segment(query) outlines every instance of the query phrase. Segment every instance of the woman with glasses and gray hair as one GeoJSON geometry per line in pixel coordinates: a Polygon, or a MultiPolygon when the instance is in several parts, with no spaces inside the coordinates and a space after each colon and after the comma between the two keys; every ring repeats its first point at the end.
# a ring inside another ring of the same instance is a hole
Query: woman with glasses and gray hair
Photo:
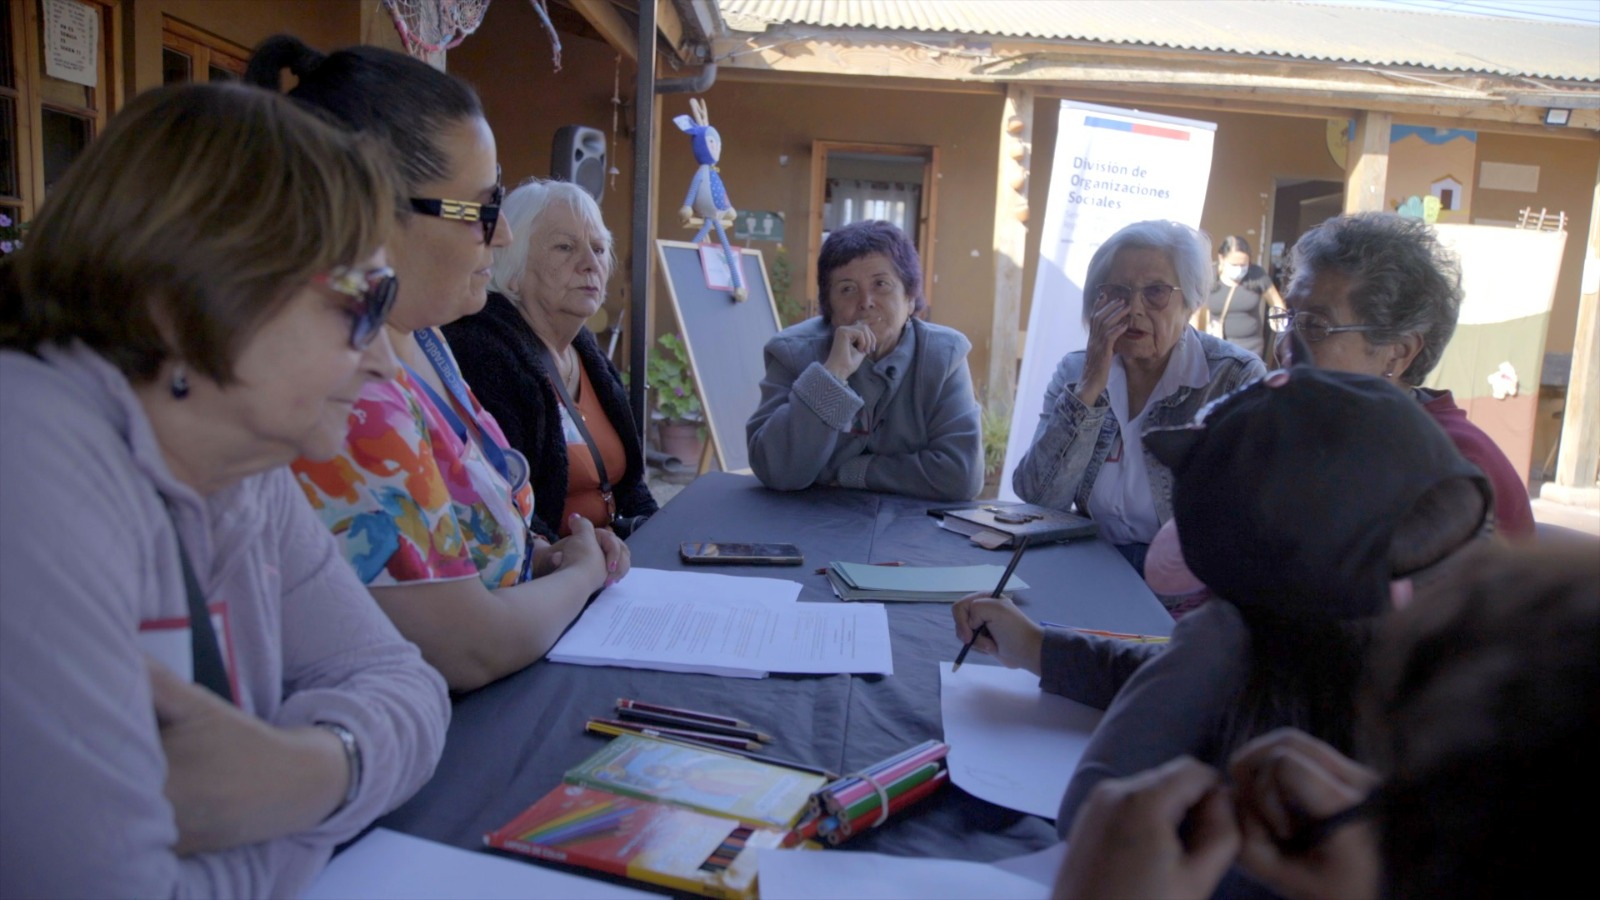
{"type": "Polygon", "coordinates": [[[1128,225],[1111,236],[1091,257],[1083,293],[1083,319],[1089,329],[1087,349],[1068,354],[1060,363],[1048,387],[1033,443],[1013,474],[1013,489],[1026,501],[1064,510],[1074,506],[1097,521],[1101,532],[1142,574],[1145,551],[1161,525],[1172,518],[1172,473],[1143,448],[1141,438],[1147,429],[1188,423],[1203,406],[1266,374],[1263,362],[1253,353],[1190,327],[1187,320],[1211,295],[1212,273],[1209,239],[1200,231],[1170,220],[1151,220],[1128,225]]]}
{"type": "Polygon", "coordinates": [[[595,526],[626,537],[658,508],[646,483],[643,450],[620,375],[585,323],[601,309],[614,260],[612,237],[593,198],[575,184],[534,179],[507,194],[501,214],[518,238],[495,252],[486,308],[445,327],[445,335],[460,353],[462,369],[486,409],[494,415],[512,446],[534,461],[535,529],[549,541],[570,533],[569,515],[580,514],[595,526]]]}
{"type": "Polygon", "coordinates": [[[627,571],[627,549],[618,540],[605,547],[586,520],[572,522],[573,535],[554,551],[534,539],[529,461],[507,444],[498,424],[473,394],[438,328],[484,307],[494,249],[510,246],[516,238],[499,216],[503,193],[494,137],[475,92],[463,82],[404,54],[363,45],[323,55],[290,36],[277,36],[257,47],[244,78],[251,83],[275,88],[285,67],[297,78],[289,96],[382,143],[400,176],[404,212],[386,245],[401,284],[387,332],[402,366],[394,378],[364,386],[352,413],[349,438],[333,459],[302,458],[293,465],[301,486],[378,604],[455,690],[471,690],[540,660],[595,592],[627,571]]]}
{"type": "MultiPolygon", "coordinates": [[[[1513,538],[1533,535],[1534,523],[1526,485],[1505,455],[1483,431],[1469,421],[1448,390],[1427,390],[1420,385],[1438,364],[1454,332],[1463,296],[1459,262],[1425,222],[1384,212],[1368,212],[1333,218],[1302,236],[1293,249],[1293,273],[1285,301],[1287,309],[1268,317],[1279,331],[1298,331],[1318,367],[1379,376],[1413,395],[1449,435],[1463,456],[1483,470],[1494,490],[1496,531],[1513,538]]],[[[1277,343],[1279,363],[1289,363],[1289,340],[1277,343]]]]}

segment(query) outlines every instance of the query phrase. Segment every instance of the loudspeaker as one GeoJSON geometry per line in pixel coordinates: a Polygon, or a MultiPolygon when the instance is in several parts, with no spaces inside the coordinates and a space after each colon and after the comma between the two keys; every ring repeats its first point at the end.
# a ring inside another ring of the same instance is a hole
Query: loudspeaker
{"type": "Polygon", "coordinates": [[[551,179],[575,183],[599,202],[604,194],[606,170],[606,142],[604,134],[597,129],[580,125],[567,125],[558,129],[554,136],[552,156],[551,179]]]}

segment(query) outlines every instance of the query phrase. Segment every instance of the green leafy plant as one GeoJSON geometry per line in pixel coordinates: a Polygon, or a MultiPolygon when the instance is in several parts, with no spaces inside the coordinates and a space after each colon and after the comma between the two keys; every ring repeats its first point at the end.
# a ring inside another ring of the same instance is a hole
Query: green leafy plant
{"type": "Polygon", "coordinates": [[[793,296],[793,269],[786,252],[780,247],[776,252],[769,270],[769,276],[780,321],[780,328],[792,325],[808,317],[807,305],[793,296]]]}
{"type": "Polygon", "coordinates": [[[997,477],[1004,465],[1011,424],[1011,411],[1009,407],[985,407],[982,412],[981,423],[981,431],[984,447],[985,479],[997,477]]]}
{"type": "Polygon", "coordinates": [[[655,410],[667,420],[684,421],[700,421],[702,407],[694,387],[693,376],[686,347],[676,334],[668,333],[658,338],[658,351],[651,355],[647,363],[647,383],[655,391],[655,410]]]}

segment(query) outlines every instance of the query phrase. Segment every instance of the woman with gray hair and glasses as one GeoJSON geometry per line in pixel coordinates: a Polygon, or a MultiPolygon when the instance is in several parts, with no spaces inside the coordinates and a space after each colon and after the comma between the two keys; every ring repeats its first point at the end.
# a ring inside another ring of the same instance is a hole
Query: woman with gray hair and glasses
{"type": "Polygon", "coordinates": [[[518,239],[495,251],[486,308],[443,328],[452,346],[459,350],[462,369],[483,404],[501,426],[510,444],[531,460],[536,508],[532,526],[548,541],[568,533],[574,513],[624,538],[658,509],[646,483],[643,450],[619,373],[584,323],[600,310],[614,262],[612,239],[594,199],[575,184],[532,179],[507,194],[501,210],[518,239]]]}
{"type": "MultiPolygon", "coordinates": [[[[1445,430],[1463,456],[1484,471],[1494,489],[1496,530],[1513,538],[1533,535],[1534,523],[1525,483],[1502,451],[1454,402],[1451,391],[1423,389],[1423,380],[1437,366],[1455,329],[1463,295],[1459,263],[1426,223],[1381,211],[1333,218],[1302,236],[1293,249],[1293,273],[1285,301],[1287,310],[1268,316],[1278,331],[1298,331],[1318,368],[1378,375],[1412,394],[1445,430]]],[[[1279,363],[1288,364],[1289,340],[1277,343],[1279,363]]]]}
{"type": "Polygon", "coordinates": [[[1142,574],[1145,551],[1160,526],[1172,517],[1172,477],[1167,468],[1143,449],[1141,438],[1147,429],[1188,423],[1204,405],[1266,374],[1262,361],[1252,353],[1188,326],[1188,318],[1210,295],[1213,278],[1209,240],[1202,232],[1173,221],[1151,220],[1128,225],[1107,239],[1090,260],[1083,295],[1083,319],[1089,328],[1087,349],[1067,354],[1051,380],[1032,445],[1013,474],[1013,488],[1020,497],[1032,503],[1062,509],[1075,506],[1096,520],[1102,533],[1142,574]]]}

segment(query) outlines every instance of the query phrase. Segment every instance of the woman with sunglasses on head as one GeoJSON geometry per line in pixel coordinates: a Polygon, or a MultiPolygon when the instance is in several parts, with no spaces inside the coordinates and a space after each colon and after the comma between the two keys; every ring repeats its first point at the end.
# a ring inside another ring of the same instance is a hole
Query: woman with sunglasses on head
{"type": "Polygon", "coordinates": [[[1209,241],[1203,233],[1174,221],[1152,220],[1128,225],[1110,237],[1090,259],[1083,297],[1083,318],[1089,329],[1087,349],[1064,357],[1049,385],[1033,442],[1013,474],[1013,489],[1026,501],[1063,510],[1074,505],[1097,521],[1102,536],[1116,546],[1142,575],[1144,554],[1160,526],[1172,517],[1172,473],[1144,448],[1140,438],[1148,429],[1186,423],[1206,404],[1265,374],[1263,361],[1248,351],[1188,326],[1188,318],[1210,295],[1212,282],[1209,241]]]}
{"type": "Polygon", "coordinates": [[[324,55],[285,35],[258,46],[245,77],[250,83],[275,87],[284,68],[298,78],[289,96],[384,142],[399,172],[406,201],[387,250],[401,282],[388,332],[402,365],[394,379],[365,387],[356,405],[348,443],[332,461],[302,459],[294,465],[302,487],[385,612],[456,690],[470,690],[540,660],[593,593],[628,571],[627,547],[607,531],[597,534],[587,520],[571,522],[571,535],[552,548],[536,540],[529,522],[533,509],[528,460],[514,450],[470,390],[438,328],[484,307],[494,252],[516,238],[498,216],[503,193],[494,140],[475,92],[464,83],[404,54],[362,45],[324,55]]]}
{"type": "Polygon", "coordinates": [[[382,247],[393,225],[393,181],[382,153],[280,98],[234,84],[147,91],[116,116],[50,192],[23,247],[0,267],[0,639],[0,896],[298,896],[339,845],[408,797],[430,776],[442,748],[449,712],[444,683],[372,603],[285,467],[296,456],[328,458],[343,446],[352,405],[365,385],[391,378],[397,365],[383,326],[395,292],[382,247]]]}
{"type": "MultiPolygon", "coordinates": [[[[1534,522],[1526,484],[1498,446],[1455,405],[1451,391],[1423,389],[1423,380],[1436,367],[1455,330],[1463,295],[1459,263],[1423,221],[1374,211],[1330,219],[1301,237],[1293,251],[1293,275],[1285,301],[1287,310],[1269,316],[1276,329],[1298,331],[1318,367],[1380,376],[1413,395],[1448,433],[1463,456],[1483,470],[1494,489],[1496,531],[1514,539],[1534,534],[1534,522]]],[[[1279,363],[1289,363],[1289,341],[1278,341],[1279,363]]]]}

